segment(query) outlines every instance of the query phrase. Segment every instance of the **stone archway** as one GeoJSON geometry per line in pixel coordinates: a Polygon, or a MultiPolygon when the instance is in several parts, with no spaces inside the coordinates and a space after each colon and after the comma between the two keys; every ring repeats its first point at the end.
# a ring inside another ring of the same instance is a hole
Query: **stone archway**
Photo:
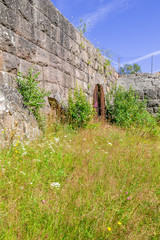
{"type": "Polygon", "coordinates": [[[97,113],[97,117],[98,116],[104,119],[105,117],[105,99],[104,95],[103,86],[99,84],[98,83],[95,87],[93,95],[93,106],[95,109],[97,113]]]}

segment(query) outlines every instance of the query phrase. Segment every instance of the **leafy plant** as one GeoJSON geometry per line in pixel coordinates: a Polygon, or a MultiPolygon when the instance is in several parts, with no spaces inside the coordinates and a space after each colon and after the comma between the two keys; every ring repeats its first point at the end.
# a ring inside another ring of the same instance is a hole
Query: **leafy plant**
{"type": "Polygon", "coordinates": [[[33,113],[36,118],[37,122],[38,120],[39,125],[41,125],[42,119],[42,115],[40,114],[40,110],[44,105],[45,102],[44,97],[50,95],[50,93],[45,91],[45,90],[38,87],[39,82],[37,79],[40,72],[35,74],[33,74],[34,69],[32,68],[31,67],[28,71],[27,75],[24,74],[20,72],[18,72],[17,77],[15,80],[17,82],[18,86],[18,90],[21,94],[23,96],[24,102],[23,102],[25,106],[27,106],[29,110],[33,113]]]}
{"type": "Polygon", "coordinates": [[[87,99],[87,97],[83,91],[82,88],[78,88],[78,86],[76,86],[76,88],[73,93],[71,90],[69,93],[68,101],[67,114],[67,115],[69,123],[73,128],[86,127],[88,122],[92,119],[93,115],[93,110],[92,106],[87,99]]]}
{"type": "MultiPolygon", "coordinates": [[[[80,19],[80,24],[76,29],[81,33],[79,34],[84,35],[87,31],[87,23],[83,22],[83,19],[80,19]]],[[[88,22],[88,24],[89,24],[89,23],[88,22]]]]}
{"type": "Polygon", "coordinates": [[[136,94],[134,90],[133,91],[131,87],[129,90],[126,90],[122,87],[120,87],[114,86],[111,90],[109,94],[106,95],[106,100],[107,104],[106,109],[107,107],[108,116],[112,122],[116,123],[118,125],[123,127],[127,127],[127,128],[132,126],[139,127],[145,127],[151,132],[155,131],[155,126],[156,128],[157,123],[155,119],[146,109],[146,101],[141,101],[139,98],[138,94],[136,94]]]}

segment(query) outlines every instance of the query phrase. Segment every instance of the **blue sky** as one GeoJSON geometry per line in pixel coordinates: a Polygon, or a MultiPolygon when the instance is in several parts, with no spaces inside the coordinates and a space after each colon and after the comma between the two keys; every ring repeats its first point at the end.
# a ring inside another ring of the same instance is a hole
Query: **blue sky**
{"type": "Polygon", "coordinates": [[[151,55],[154,55],[153,60],[153,72],[160,71],[160,0],[52,0],[53,3],[57,8],[74,26],[78,26],[82,18],[84,22],[89,23],[86,36],[94,45],[98,46],[102,49],[110,49],[115,62],[118,62],[118,57],[120,57],[121,64],[126,63],[132,63],[136,62],[140,65],[143,72],[151,72],[151,55]]]}

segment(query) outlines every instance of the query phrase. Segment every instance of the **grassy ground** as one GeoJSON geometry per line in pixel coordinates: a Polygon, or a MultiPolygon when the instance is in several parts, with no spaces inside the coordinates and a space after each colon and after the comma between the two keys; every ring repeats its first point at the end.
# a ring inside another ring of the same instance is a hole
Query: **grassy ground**
{"type": "Polygon", "coordinates": [[[88,129],[82,130],[76,133],[70,132],[64,127],[54,127],[48,131],[45,136],[33,142],[22,144],[17,136],[11,148],[0,151],[0,239],[13,240],[19,239],[24,240],[61,239],[66,240],[79,239],[86,240],[90,239],[95,240],[116,239],[114,240],[127,239],[141,240],[148,239],[160,240],[160,231],[159,227],[160,217],[159,211],[160,197],[160,187],[159,183],[160,177],[160,138],[143,137],[141,133],[130,131],[125,131],[106,124],[104,125],[91,125],[88,129]]]}

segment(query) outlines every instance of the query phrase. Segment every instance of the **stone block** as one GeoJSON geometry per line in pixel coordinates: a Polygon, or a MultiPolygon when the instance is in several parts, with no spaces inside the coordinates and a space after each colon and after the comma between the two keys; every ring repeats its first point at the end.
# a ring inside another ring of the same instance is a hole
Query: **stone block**
{"type": "Polygon", "coordinates": [[[147,104],[147,105],[149,108],[158,107],[160,105],[160,101],[158,100],[149,100],[147,104]]]}
{"type": "Polygon", "coordinates": [[[57,41],[58,35],[58,29],[55,25],[51,24],[50,29],[50,36],[53,40],[57,41]]]}
{"type": "Polygon", "coordinates": [[[8,8],[4,5],[1,2],[0,4],[0,24],[1,24],[7,27],[12,30],[17,31],[19,28],[20,18],[15,12],[8,8]]]}
{"type": "Polygon", "coordinates": [[[146,89],[148,90],[144,90],[144,94],[145,98],[150,99],[156,99],[157,97],[157,93],[155,89],[146,89]]]}
{"type": "Polygon", "coordinates": [[[16,37],[15,33],[5,27],[1,25],[0,26],[0,50],[1,50],[11,53],[15,54],[16,52],[16,37]]]}
{"type": "Polygon", "coordinates": [[[158,86],[157,89],[157,98],[160,99],[160,86],[158,86]]]}
{"type": "Polygon", "coordinates": [[[16,54],[17,56],[22,58],[28,61],[33,61],[33,60],[35,57],[37,47],[36,46],[34,43],[30,42],[24,38],[20,36],[17,36],[16,50],[16,54]]]}
{"type": "Polygon", "coordinates": [[[35,29],[34,25],[30,23],[26,20],[21,17],[20,16],[20,20],[19,33],[21,36],[34,43],[35,43],[35,29]]]}
{"type": "Polygon", "coordinates": [[[43,69],[43,73],[44,81],[49,82],[55,84],[60,84],[59,74],[60,72],[59,70],[51,67],[44,67],[43,69]]]}
{"type": "Polygon", "coordinates": [[[51,23],[47,17],[37,10],[36,9],[34,19],[34,23],[37,28],[45,33],[50,36],[51,30],[51,23]]]}
{"type": "Polygon", "coordinates": [[[37,47],[36,52],[36,56],[35,54],[33,60],[37,65],[44,66],[48,66],[49,64],[49,53],[45,50],[38,47],[37,47]]]}
{"type": "Polygon", "coordinates": [[[25,19],[27,19],[29,22],[34,23],[34,9],[32,5],[30,4],[28,0],[3,0],[4,4],[9,8],[13,10],[14,12],[18,13],[18,15],[25,19]]]}
{"type": "Polygon", "coordinates": [[[68,75],[73,76],[74,76],[74,67],[70,64],[64,61],[63,68],[63,72],[68,75]]]}
{"type": "Polygon", "coordinates": [[[39,73],[37,80],[37,81],[41,82],[43,79],[43,71],[41,66],[34,64],[34,65],[31,63],[22,59],[20,59],[19,71],[26,75],[27,75],[29,69],[32,68],[33,68],[33,75],[37,73],[39,73]]]}
{"type": "Polygon", "coordinates": [[[62,59],[52,54],[49,54],[49,64],[51,67],[56,68],[60,70],[64,69],[63,68],[63,66],[65,63],[62,59]]]}
{"type": "Polygon", "coordinates": [[[19,68],[20,61],[19,58],[12,54],[5,52],[3,52],[3,54],[4,68],[5,72],[11,73],[16,75],[19,68]]]}
{"type": "Polygon", "coordinates": [[[3,53],[0,49],[0,71],[4,70],[3,57],[3,53]]]}
{"type": "Polygon", "coordinates": [[[59,12],[51,2],[50,3],[48,10],[48,17],[52,23],[53,25],[58,26],[59,26],[59,12]]]}
{"type": "Polygon", "coordinates": [[[5,84],[13,84],[14,82],[15,75],[7,73],[8,72],[0,71],[0,85],[5,84]]]}

